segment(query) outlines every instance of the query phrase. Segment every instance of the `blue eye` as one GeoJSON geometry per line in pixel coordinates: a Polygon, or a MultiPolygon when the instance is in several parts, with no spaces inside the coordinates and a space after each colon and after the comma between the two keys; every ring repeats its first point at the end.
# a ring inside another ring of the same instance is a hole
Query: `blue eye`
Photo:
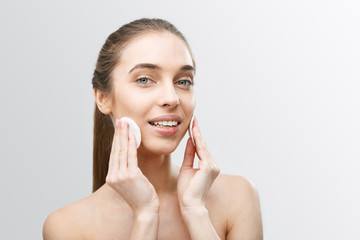
{"type": "Polygon", "coordinates": [[[181,80],[177,82],[178,85],[187,87],[191,85],[193,85],[192,81],[188,80],[181,80]]]}
{"type": "Polygon", "coordinates": [[[144,78],[141,78],[137,79],[137,82],[143,85],[144,85],[148,84],[151,80],[148,78],[142,77],[144,78]]]}

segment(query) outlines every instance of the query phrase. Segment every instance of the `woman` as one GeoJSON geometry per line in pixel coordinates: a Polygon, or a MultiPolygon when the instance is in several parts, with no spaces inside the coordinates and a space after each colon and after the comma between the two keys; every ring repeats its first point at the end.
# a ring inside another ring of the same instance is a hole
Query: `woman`
{"type": "Polygon", "coordinates": [[[93,79],[93,85],[96,103],[95,108],[94,141],[94,171],[93,194],[51,214],[44,223],[43,233],[44,239],[205,239],[262,239],[262,223],[258,195],[253,185],[243,177],[219,174],[219,169],[211,156],[200,131],[199,124],[195,116],[192,130],[195,146],[189,137],[187,143],[183,163],[180,168],[171,163],[171,154],[176,148],[188,130],[195,106],[194,86],[195,65],[190,48],[182,34],[169,22],[159,19],[139,19],[123,26],[109,36],[100,52],[93,79]],[[141,129],[142,145],[137,149],[134,135],[129,133],[127,122],[118,120],[125,116],[132,118],[141,129]],[[195,152],[199,158],[199,169],[193,168],[195,152]]]}

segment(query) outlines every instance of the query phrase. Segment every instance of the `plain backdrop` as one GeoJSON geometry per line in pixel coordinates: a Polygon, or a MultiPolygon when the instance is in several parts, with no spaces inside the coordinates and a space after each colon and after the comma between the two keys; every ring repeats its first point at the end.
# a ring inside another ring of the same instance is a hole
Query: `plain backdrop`
{"type": "MultiPolygon", "coordinates": [[[[245,176],[253,181],[260,194],[265,240],[306,239],[358,239],[360,204],[360,108],[360,1],[305,0],[299,1],[278,0],[208,1],[118,1],[112,0],[92,1],[0,0],[0,79],[1,115],[0,122],[1,158],[0,239],[41,239],[43,221],[53,211],[91,194],[92,174],[92,134],[94,101],[91,80],[98,52],[108,35],[127,22],[144,17],[166,18],[181,30],[188,40],[193,50],[197,64],[196,89],[197,103],[196,112],[203,133],[213,156],[223,173],[245,176]]],[[[172,157],[175,163],[181,164],[184,150],[183,141],[172,157]]]]}

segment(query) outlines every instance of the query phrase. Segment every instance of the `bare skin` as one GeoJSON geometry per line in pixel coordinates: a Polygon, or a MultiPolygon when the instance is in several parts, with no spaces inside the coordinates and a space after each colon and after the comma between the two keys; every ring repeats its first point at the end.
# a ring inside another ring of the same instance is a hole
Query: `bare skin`
{"type": "Polygon", "coordinates": [[[196,117],[192,131],[196,146],[188,139],[181,169],[171,163],[171,154],[185,135],[195,108],[195,98],[192,86],[194,79],[191,56],[182,40],[170,33],[148,33],[134,40],[127,46],[122,54],[120,62],[113,72],[114,84],[113,96],[109,96],[95,89],[95,98],[99,108],[105,114],[110,114],[114,121],[115,131],[109,163],[109,171],[104,185],[90,196],[54,212],[45,221],[43,232],[44,239],[200,239],[255,239],[262,239],[262,227],[259,198],[253,183],[242,177],[219,174],[219,170],[202,136],[196,117]],[[125,122],[117,121],[123,116],[128,116],[135,120],[141,129],[142,141],[140,148],[136,149],[135,136],[128,134],[128,127],[125,122]],[[176,131],[163,133],[170,128],[155,127],[152,121],[165,116],[178,121],[176,131]],[[193,167],[195,154],[199,157],[199,168],[193,167]]]}
{"type": "MultiPolygon", "coordinates": [[[[131,208],[127,204],[124,200],[118,198],[117,194],[113,192],[111,188],[105,185],[92,195],[55,212],[49,216],[46,223],[49,229],[44,229],[44,239],[130,239],[134,218],[131,208]]],[[[260,208],[258,200],[258,196],[251,182],[242,177],[220,174],[209,191],[206,203],[206,207],[209,213],[211,222],[220,238],[221,239],[262,239],[262,232],[260,208]]],[[[158,239],[172,239],[176,240],[191,239],[181,214],[177,200],[176,193],[163,196],[160,200],[158,239]]]]}

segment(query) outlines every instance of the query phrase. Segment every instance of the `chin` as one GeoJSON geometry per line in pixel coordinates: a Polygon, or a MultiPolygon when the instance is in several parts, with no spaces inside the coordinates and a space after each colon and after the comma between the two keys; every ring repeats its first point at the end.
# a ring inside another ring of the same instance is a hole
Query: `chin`
{"type": "Polygon", "coordinates": [[[146,141],[142,141],[141,145],[139,149],[140,151],[153,155],[166,155],[170,154],[174,152],[178,146],[181,140],[173,140],[169,139],[167,140],[163,139],[165,140],[146,141]]]}

